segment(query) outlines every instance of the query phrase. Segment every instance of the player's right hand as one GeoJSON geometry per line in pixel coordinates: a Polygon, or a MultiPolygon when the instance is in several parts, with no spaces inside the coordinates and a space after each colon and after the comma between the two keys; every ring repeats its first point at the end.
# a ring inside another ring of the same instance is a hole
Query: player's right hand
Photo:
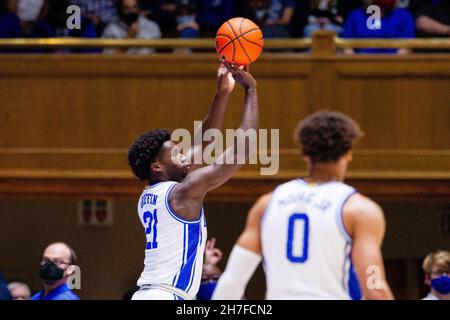
{"type": "Polygon", "coordinates": [[[257,85],[257,83],[253,76],[249,73],[249,67],[248,65],[243,67],[242,69],[232,65],[223,59],[222,63],[232,75],[236,82],[243,86],[245,90],[251,89],[255,89],[257,85]]]}

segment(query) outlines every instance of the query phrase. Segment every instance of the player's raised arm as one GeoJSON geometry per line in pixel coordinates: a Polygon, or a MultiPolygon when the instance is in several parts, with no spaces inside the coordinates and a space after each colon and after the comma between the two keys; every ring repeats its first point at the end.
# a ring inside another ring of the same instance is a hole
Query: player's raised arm
{"type": "Polygon", "coordinates": [[[350,232],[353,236],[353,241],[352,258],[360,284],[363,298],[368,300],[377,299],[385,300],[394,298],[386,279],[381,247],[385,232],[385,221],[382,209],[374,202],[368,198],[356,193],[348,201],[344,208],[345,219],[351,220],[351,228],[350,232]]]}
{"type": "Polygon", "coordinates": [[[246,225],[244,230],[238,239],[228,259],[227,265],[218,282],[212,298],[215,300],[236,300],[242,298],[249,281],[261,260],[261,248],[260,225],[261,219],[266,208],[270,200],[272,193],[261,196],[250,210],[247,218],[246,225]]]}
{"type": "MultiPolygon", "coordinates": [[[[196,220],[200,214],[202,204],[207,192],[218,187],[230,179],[235,172],[246,162],[249,157],[250,149],[250,140],[248,136],[245,136],[243,149],[236,145],[236,139],[232,146],[228,148],[215,160],[213,164],[199,169],[189,174],[182,182],[175,186],[170,195],[170,204],[173,210],[186,219],[191,220],[196,220]],[[237,153],[243,150],[242,154],[237,153]]],[[[245,92],[243,114],[239,129],[244,132],[250,130],[257,131],[259,117],[257,92],[256,88],[257,84],[252,75],[246,70],[242,70],[235,68],[225,62],[223,63],[231,73],[234,79],[244,88],[245,92]]]]}
{"type": "MultiPolygon", "coordinates": [[[[225,65],[222,62],[217,73],[218,79],[217,90],[209,110],[207,114],[203,120],[202,125],[193,135],[202,135],[209,129],[221,129],[223,124],[224,117],[228,103],[229,97],[235,86],[235,81],[231,73],[227,69],[225,65]]],[[[187,160],[190,164],[189,172],[190,172],[202,166],[201,160],[203,151],[206,146],[214,141],[204,141],[202,138],[202,146],[193,145],[186,155],[187,160]],[[194,160],[200,160],[200,162],[196,161],[194,160]]]]}

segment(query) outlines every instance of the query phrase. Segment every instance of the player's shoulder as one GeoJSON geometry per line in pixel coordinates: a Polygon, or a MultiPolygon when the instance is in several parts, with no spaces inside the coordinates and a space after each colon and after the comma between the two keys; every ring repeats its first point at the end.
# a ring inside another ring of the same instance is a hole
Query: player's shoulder
{"type": "Polygon", "coordinates": [[[259,224],[261,220],[261,219],[265,212],[271,200],[273,195],[273,191],[272,190],[271,192],[264,194],[258,198],[258,199],[254,204],[250,210],[247,217],[247,223],[250,224],[259,224]]]}
{"type": "Polygon", "coordinates": [[[379,204],[370,198],[360,193],[353,193],[348,199],[343,208],[344,213],[347,215],[353,216],[358,219],[376,219],[383,218],[384,214],[382,209],[379,204]]]}

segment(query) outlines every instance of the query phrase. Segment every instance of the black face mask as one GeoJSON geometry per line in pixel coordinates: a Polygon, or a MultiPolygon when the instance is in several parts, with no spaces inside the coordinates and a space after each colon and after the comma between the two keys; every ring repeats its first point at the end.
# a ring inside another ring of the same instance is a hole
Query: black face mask
{"type": "Polygon", "coordinates": [[[62,279],[64,274],[64,270],[58,267],[55,263],[51,261],[48,261],[43,264],[40,265],[40,267],[39,274],[46,284],[51,285],[57,282],[62,279]]]}
{"type": "Polygon", "coordinates": [[[123,19],[125,23],[129,26],[130,26],[138,20],[139,14],[140,13],[129,13],[124,15],[123,14],[123,19]]]}

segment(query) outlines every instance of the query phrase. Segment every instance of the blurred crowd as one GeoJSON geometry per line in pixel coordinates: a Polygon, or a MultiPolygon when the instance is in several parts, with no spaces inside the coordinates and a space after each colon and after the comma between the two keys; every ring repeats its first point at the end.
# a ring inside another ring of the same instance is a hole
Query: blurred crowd
{"type": "MultiPolygon", "coordinates": [[[[77,259],[75,252],[67,243],[57,242],[48,245],[44,251],[36,274],[42,279],[42,290],[32,293],[28,285],[19,281],[13,281],[8,283],[0,271],[0,300],[79,300],[79,297],[75,294],[71,285],[73,283],[72,278],[76,277],[77,259]]],[[[441,250],[437,250],[428,254],[424,259],[422,265],[424,283],[429,289],[428,294],[422,300],[450,300],[450,251],[441,250]]],[[[212,238],[206,242],[201,284],[197,296],[197,300],[211,300],[212,296],[222,272],[218,266],[223,257],[222,251],[216,247],[216,239],[212,238]]],[[[123,299],[129,300],[138,287],[124,294],[123,299]]]]}
{"type": "MultiPolygon", "coordinates": [[[[428,37],[450,37],[450,0],[0,0],[0,38],[43,38],[47,37],[126,38],[152,39],[157,38],[186,38],[213,37],[216,31],[222,23],[232,17],[243,16],[255,21],[262,28],[265,38],[311,37],[316,30],[322,29],[331,30],[345,38],[399,38],[428,37]],[[67,27],[67,21],[71,14],[66,11],[70,5],[77,5],[81,12],[81,28],[72,29],[67,27]],[[368,22],[371,14],[367,13],[367,8],[372,5],[377,5],[381,10],[381,20],[368,22]]],[[[133,53],[150,53],[153,49],[129,49],[133,53]]]]}

